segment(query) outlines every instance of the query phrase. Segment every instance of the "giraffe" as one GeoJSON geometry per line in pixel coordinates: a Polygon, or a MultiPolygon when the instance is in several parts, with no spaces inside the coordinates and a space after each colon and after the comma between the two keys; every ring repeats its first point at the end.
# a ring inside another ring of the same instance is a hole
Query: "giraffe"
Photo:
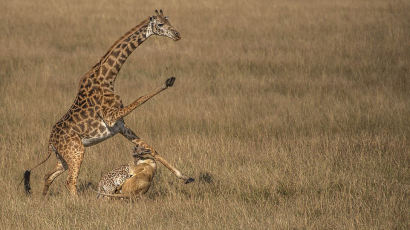
{"type": "Polygon", "coordinates": [[[177,41],[181,39],[179,32],[172,26],[162,10],[155,10],[155,15],[149,17],[127,32],[114,43],[100,61],[81,77],[79,85],[79,91],[72,105],[67,112],[52,128],[48,144],[48,154],[46,159],[24,173],[24,182],[26,193],[30,194],[30,175],[31,171],[48,160],[52,153],[56,153],[57,163],[53,169],[44,176],[44,185],[42,194],[46,195],[52,182],[60,175],[68,169],[66,187],[71,195],[77,196],[77,180],[84,155],[85,148],[101,142],[119,133],[130,141],[143,152],[151,154],[156,161],[160,162],[186,183],[194,181],[194,179],[184,175],[176,168],[169,163],[152,147],[134,133],[125,123],[123,118],[151,98],[173,85],[175,77],[168,78],[164,85],[137,99],[128,105],[124,106],[119,95],[114,92],[114,84],[117,76],[123,64],[134,50],[152,35],[164,36],[177,41]]]}

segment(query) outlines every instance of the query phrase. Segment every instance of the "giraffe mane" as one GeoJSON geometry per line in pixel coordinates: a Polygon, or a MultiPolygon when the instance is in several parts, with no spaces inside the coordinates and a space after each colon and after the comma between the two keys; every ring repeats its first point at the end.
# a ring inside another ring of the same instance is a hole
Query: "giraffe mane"
{"type": "Polygon", "coordinates": [[[146,24],[149,19],[146,19],[141,22],[141,23],[134,27],[130,30],[127,32],[116,41],[113,44],[108,50],[102,57],[100,60],[94,67],[98,67],[99,68],[102,62],[103,63],[109,56],[109,55],[113,49],[115,47],[132,34],[140,29],[146,24]]]}

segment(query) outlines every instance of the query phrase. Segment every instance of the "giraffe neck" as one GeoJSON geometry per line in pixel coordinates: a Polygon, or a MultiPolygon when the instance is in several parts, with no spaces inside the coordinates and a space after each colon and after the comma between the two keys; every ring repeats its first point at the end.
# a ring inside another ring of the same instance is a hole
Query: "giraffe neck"
{"type": "Polygon", "coordinates": [[[99,73],[97,77],[100,85],[107,86],[113,89],[116,78],[122,66],[134,50],[140,45],[149,37],[152,35],[152,31],[149,26],[149,20],[147,19],[129,31],[113,44],[112,46],[96,65],[97,67],[99,64],[99,73]]]}

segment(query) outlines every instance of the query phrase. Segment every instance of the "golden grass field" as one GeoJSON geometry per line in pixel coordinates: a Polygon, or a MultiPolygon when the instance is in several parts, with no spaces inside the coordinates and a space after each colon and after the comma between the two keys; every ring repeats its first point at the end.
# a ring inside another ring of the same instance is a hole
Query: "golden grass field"
{"type": "Polygon", "coordinates": [[[409,229],[410,205],[410,2],[398,0],[345,0],[333,1],[319,0],[199,1],[77,0],[31,1],[0,1],[0,229],[306,229],[409,229]],[[116,82],[116,89],[126,104],[160,85],[171,75],[177,78],[175,85],[126,117],[127,124],[168,160],[197,181],[186,186],[160,164],[152,187],[143,199],[134,202],[97,200],[93,191],[102,174],[131,160],[132,144],[120,135],[87,149],[79,178],[79,198],[71,198],[64,186],[67,172],[55,180],[46,199],[41,197],[44,174],[55,165],[55,156],[31,173],[33,196],[26,197],[22,187],[17,188],[24,171],[44,159],[51,127],[68,110],[77,92],[79,77],[90,69],[118,38],[157,9],[162,8],[184,38],[177,42],[161,37],[151,37],[132,54],[123,67],[116,82]]]}

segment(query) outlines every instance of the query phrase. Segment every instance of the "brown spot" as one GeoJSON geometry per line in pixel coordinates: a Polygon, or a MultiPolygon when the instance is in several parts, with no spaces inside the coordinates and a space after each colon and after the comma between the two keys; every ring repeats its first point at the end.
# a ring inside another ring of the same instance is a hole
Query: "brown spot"
{"type": "Polygon", "coordinates": [[[73,111],[74,113],[78,113],[82,110],[81,109],[80,107],[76,107],[73,111]]]}
{"type": "Polygon", "coordinates": [[[115,60],[114,60],[110,58],[107,60],[108,65],[111,66],[114,64],[115,60]]]}
{"type": "Polygon", "coordinates": [[[128,45],[125,50],[128,56],[133,52],[129,49],[128,45]]]}
{"type": "Polygon", "coordinates": [[[138,45],[140,45],[142,43],[142,39],[140,38],[138,38],[137,43],[138,41],[138,45]]]}
{"type": "Polygon", "coordinates": [[[94,104],[91,98],[87,98],[87,102],[89,106],[94,106],[94,104]]]}
{"type": "Polygon", "coordinates": [[[90,134],[90,136],[95,137],[97,134],[97,130],[93,130],[90,134]]]}
{"type": "Polygon", "coordinates": [[[126,59],[120,58],[118,60],[121,65],[124,63],[125,63],[126,59]]]}
{"type": "Polygon", "coordinates": [[[99,130],[101,133],[104,132],[106,128],[105,127],[101,125],[100,127],[99,125],[99,130]]]}
{"type": "Polygon", "coordinates": [[[99,82],[97,78],[93,78],[93,84],[99,84],[99,82]]]}
{"type": "Polygon", "coordinates": [[[88,110],[90,117],[94,117],[94,109],[90,108],[88,110]]]}
{"type": "Polygon", "coordinates": [[[78,106],[80,106],[84,104],[85,102],[86,101],[82,98],[85,98],[85,95],[81,97],[80,98],[80,94],[79,96],[74,103],[75,104],[78,106]]]}
{"type": "Polygon", "coordinates": [[[98,86],[94,86],[93,85],[92,90],[96,92],[100,91],[100,88],[98,86]]]}
{"type": "Polygon", "coordinates": [[[86,111],[83,110],[80,112],[80,116],[84,119],[88,117],[86,111]]]}
{"type": "MultiPolygon", "coordinates": [[[[121,58],[126,59],[127,59],[127,57],[123,52],[121,55],[121,58]]],[[[124,61],[125,61],[125,60],[124,59],[124,61]]]]}
{"type": "Polygon", "coordinates": [[[122,106],[122,102],[118,101],[116,101],[113,107],[114,107],[118,108],[122,106]]]}
{"type": "Polygon", "coordinates": [[[108,105],[112,105],[114,101],[113,99],[106,99],[105,101],[108,105]]]}
{"type": "Polygon", "coordinates": [[[93,99],[95,103],[96,104],[100,104],[101,102],[98,96],[96,94],[95,96],[94,94],[93,99]]]}
{"type": "Polygon", "coordinates": [[[67,128],[68,126],[66,122],[62,122],[61,125],[62,128],[67,128]]]}
{"type": "Polygon", "coordinates": [[[73,114],[73,117],[75,121],[79,121],[80,119],[79,115],[80,114],[77,113],[73,114]]]}
{"type": "Polygon", "coordinates": [[[104,64],[102,67],[102,74],[105,75],[108,69],[107,68],[104,64]]]}
{"type": "Polygon", "coordinates": [[[93,128],[97,128],[100,124],[100,123],[96,121],[91,124],[91,125],[93,128]]]}
{"type": "Polygon", "coordinates": [[[116,50],[118,51],[113,51],[112,53],[112,57],[113,55],[116,59],[118,57],[121,52],[120,50],[116,50]]]}
{"type": "Polygon", "coordinates": [[[136,48],[136,44],[135,46],[134,42],[131,42],[130,44],[131,48],[135,50],[136,48]]]}
{"type": "Polygon", "coordinates": [[[87,84],[86,82],[85,88],[87,88],[91,87],[91,82],[88,78],[87,84]]]}
{"type": "Polygon", "coordinates": [[[69,122],[73,122],[73,120],[72,116],[68,116],[67,121],[69,122]]]}
{"type": "Polygon", "coordinates": [[[118,73],[119,71],[121,67],[122,66],[118,63],[116,63],[115,66],[114,66],[117,71],[118,73]]]}
{"type": "Polygon", "coordinates": [[[85,128],[84,122],[83,124],[82,122],[78,124],[79,129],[80,127],[81,132],[84,132],[85,128]]]}
{"type": "Polygon", "coordinates": [[[86,91],[83,89],[81,89],[78,94],[79,95],[85,96],[86,91]]]}
{"type": "Polygon", "coordinates": [[[93,120],[91,119],[87,119],[86,121],[86,125],[89,127],[93,126],[92,125],[93,120]]]}

